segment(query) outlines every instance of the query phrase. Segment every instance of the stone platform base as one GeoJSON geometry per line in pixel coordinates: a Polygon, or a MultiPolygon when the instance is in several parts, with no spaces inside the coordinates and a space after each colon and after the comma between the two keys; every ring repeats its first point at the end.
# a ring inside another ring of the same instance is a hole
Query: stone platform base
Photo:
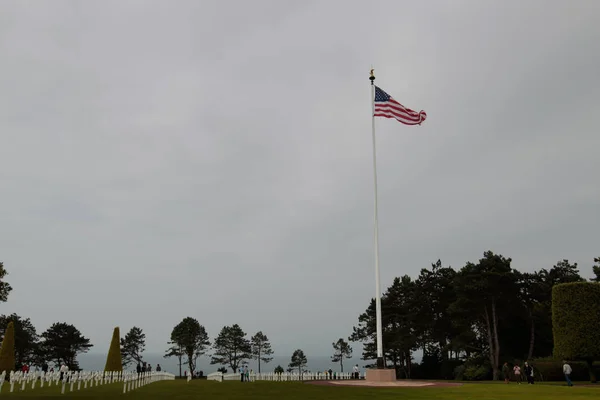
{"type": "Polygon", "coordinates": [[[365,380],[368,382],[396,382],[396,373],[395,369],[366,369],[366,375],[365,380]]]}

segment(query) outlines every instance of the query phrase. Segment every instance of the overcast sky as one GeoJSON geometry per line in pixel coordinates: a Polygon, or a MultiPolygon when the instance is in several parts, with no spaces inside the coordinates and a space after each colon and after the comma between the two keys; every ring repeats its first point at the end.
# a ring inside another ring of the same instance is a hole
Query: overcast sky
{"type": "Polygon", "coordinates": [[[369,69],[374,65],[378,85],[404,105],[429,114],[423,126],[406,126],[389,119],[377,119],[381,273],[384,288],[398,275],[413,275],[439,258],[455,268],[479,259],[487,248],[513,258],[515,268],[526,270],[548,268],[564,257],[577,262],[589,277],[594,256],[599,256],[600,196],[600,54],[600,1],[584,1],[281,1],[3,1],[0,5],[0,256],[14,290],[0,312],[29,316],[41,332],[57,320],[75,324],[95,345],[94,351],[106,351],[115,325],[126,331],[135,324],[145,329],[148,351],[163,352],[172,327],[187,315],[197,318],[213,339],[223,325],[239,323],[247,333],[266,332],[280,356],[300,347],[309,355],[330,354],[333,340],[348,336],[375,291],[373,245],[373,185],[369,69]]]}

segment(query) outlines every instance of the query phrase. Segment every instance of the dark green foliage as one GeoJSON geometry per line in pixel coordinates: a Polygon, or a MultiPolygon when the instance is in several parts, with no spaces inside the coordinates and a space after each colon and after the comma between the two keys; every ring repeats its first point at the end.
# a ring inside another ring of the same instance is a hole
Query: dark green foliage
{"type": "Polygon", "coordinates": [[[189,373],[193,374],[196,367],[198,357],[204,355],[210,344],[208,335],[205,328],[195,319],[190,317],[186,317],[176,326],[174,328],[171,335],[171,340],[178,350],[175,351],[186,356],[189,370],[189,373]]]}
{"type": "Polygon", "coordinates": [[[142,362],[142,354],[145,349],[145,335],[141,328],[133,326],[130,330],[120,341],[121,351],[123,366],[127,366],[132,363],[137,364],[142,362]]]}
{"type": "Polygon", "coordinates": [[[115,327],[113,333],[113,334],[108,353],[104,371],[113,372],[119,372],[123,370],[123,366],[122,362],[120,346],[120,332],[119,327],[115,327]]]}
{"type": "Polygon", "coordinates": [[[75,326],[62,322],[55,323],[41,335],[42,339],[40,343],[40,348],[45,360],[51,361],[59,365],[63,362],[71,370],[75,371],[79,369],[78,363],[76,359],[78,353],[85,353],[93,346],[88,338],[85,338],[79,330],[75,326]]]}
{"type": "Polygon", "coordinates": [[[594,258],[594,262],[597,264],[593,266],[594,279],[593,277],[591,281],[600,282],[600,257],[596,257],[598,258],[594,258]]]}
{"type": "Polygon", "coordinates": [[[179,377],[183,376],[182,375],[182,359],[184,355],[184,352],[181,346],[174,342],[174,335],[175,329],[171,334],[171,341],[167,343],[172,346],[165,352],[164,358],[176,357],[178,359],[179,373],[179,377]]]}
{"type": "Polygon", "coordinates": [[[0,315],[0,336],[4,337],[5,331],[9,323],[13,321],[15,333],[15,365],[16,369],[20,369],[25,364],[31,364],[36,363],[37,359],[36,356],[39,337],[34,327],[29,318],[22,318],[16,314],[7,315],[0,315]]]}
{"type": "Polygon", "coordinates": [[[346,357],[346,359],[352,358],[352,352],[353,352],[352,348],[343,338],[339,338],[337,342],[332,343],[333,348],[334,352],[333,356],[331,357],[331,361],[335,363],[340,363],[340,371],[343,372],[343,361],[346,357]]]}
{"type": "MultiPolygon", "coordinates": [[[[580,275],[576,264],[563,259],[550,268],[535,271],[521,272],[512,268],[510,259],[489,251],[476,263],[468,262],[459,270],[443,266],[440,260],[427,269],[422,269],[416,281],[407,276],[397,277],[382,295],[382,314],[384,359],[387,366],[395,368],[399,377],[433,379],[454,379],[457,367],[464,364],[461,375],[470,367],[466,375],[474,379],[482,376],[483,367],[492,370],[495,378],[500,376],[500,366],[505,362],[551,356],[553,352],[552,313],[552,287],[557,284],[586,281],[580,275]],[[411,355],[418,350],[424,354],[421,364],[414,366],[411,355]]],[[[375,302],[373,298],[364,313],[360,314],[349,340],[363,343],[363,360],[371,360],[376,356],[375,302]]]]}
{"type": "Polygon", "coordinates": [[[4,262],[0,262],[0,302],[6,302],[10,293],[12,290],[12,288],[10,284],[4,281],[4,279],[8,273],[5,269],[3,263],[4,262]]]}
{"type": "Polygon", "coordinates": [[[301,349],[296,349],[293,353],[291,357],[291,361],[289,364],[289,368],[292,369],[298,369],[298,373],[301,374],[303,373],[305,368],[306,368],[307,362],[307,358],[304,353],[301,349]]]}
{"type": "MultiPolygon", "coordinates": [[[[548,381],[560,381],[564,380],[563,367],[563,361],[554,359],[537,359],[532,361],[532,365],[534,365],[536,374],[538,374],[541,380],[548,381]]],[[[572,368],[571,380],[576,381],[584,381],[589,379],[589,371],[587,363],[583,361],[569,361],[569,364],[572,368]]],[[[593,367],[596,373],[600,373],[600,363],[595,363],[593,367]]]]}
{"type": "Polygon", "coordinates": [[[15,370],[15,331],[13,322],[9,322],[7,326],[2,344],[0,348],[0,373],[6,371],[8,376],[9,372],[15,370]]]}
{"type": "Polygon", "coordinates": [[[258,372],[261,373],[261,362],[269,363],[273,358],[271,357],[273,353],[268,337],[259,330],[250,340],[252,357],[258,361],[258,372]]]}
{"type": "Polygon", "coordinates": [[[552,290],[552,314],[555,357],[570,360],[585,360],[590,367],[590,378],[594,383],[596,379],[591,364],[593,360],[600,360],[600,283],[583,282],[555,285],[552,290]]]}
{"type": "Polygon", "coordinates": [[[246,334],[237,323],[233,325],[223,327],[221,331],[215,340],[213,345],[214,353],[211,359],[211,364],[218,364],[230,366],[235,373],[242,362],[251,358],[252,356],[252,349],[250,341],[246,338],[246,334]]]}
{"type": "Polygon", "coordinates": [[[280,374],[284,372],[284,370],[282,366],[280,365],[278,365],[274,370],[275,373],[280,373],[280,374]]]}

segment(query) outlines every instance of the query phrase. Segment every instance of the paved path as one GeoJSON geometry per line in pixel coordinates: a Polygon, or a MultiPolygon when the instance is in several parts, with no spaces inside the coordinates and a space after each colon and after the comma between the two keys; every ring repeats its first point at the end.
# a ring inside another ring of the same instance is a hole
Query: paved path
{"type": "Polygon", "coordinates": [[[343,386],[366,387],[455,387],[462,386],[462,383],[438,382],[403,380],[398,380],[394,382],[377,382],[362,380],[351,380],[335,381],[325,380],[323,381],[307,381],[308,384],[332,386],[343,386]]]}

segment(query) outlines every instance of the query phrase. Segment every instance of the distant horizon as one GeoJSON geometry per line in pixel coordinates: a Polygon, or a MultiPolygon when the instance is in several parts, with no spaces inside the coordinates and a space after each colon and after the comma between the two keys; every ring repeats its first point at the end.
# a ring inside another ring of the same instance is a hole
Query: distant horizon
{"type": "MultiPolygon", "coordinates": [[[[150,363],[155,370],[157,364],[160,364],[163,371],[178,374],[179,370],[178,362],[176,357],[164,358],[161,354],[153,353],[142,353],[142,360],[150,363]]],[[[106,359],[106,354],[96,353],[91,353],[80,354],[77,358],[80,368],[84,370],[103,370],[106,359]]],[[[321,371],[330,369],[340,372],[339,362],[332,362],[330,356],[321,356],[307,355],[307,369],[311,371],[321,371]]],[[[279,365],[285,369],[287,369],[291,360],[291,355],[274,355],[272,361],[268,363],[261,362],[261,372],[271,372],[279,365]]],[[[203,371],[205,375],[209,373],[214,372],[221,367],[225,367],[228,371],[232,371],[229,365],[223,364],[210,364],[210,357],[203,356],[198,358],[196,371],[203,371]]],[[[344,372],[348,372],[353,366],[358,364],[361,369],[366,368],[366,365],[374,364],[374,360],[362,360],[358,357],[354,357],[344,360],[344,372]]],[[[240,365],[246,364],[253,370],[258,371],[258,362],[254,359],[246,359],[240,365]]],[[[131,363],[124,369],[129,370],[135,370],[136,363],[131,363]]],[[[187,371],[187,366],[184,355],[182,366],[182,372],[187,371]]]]}

